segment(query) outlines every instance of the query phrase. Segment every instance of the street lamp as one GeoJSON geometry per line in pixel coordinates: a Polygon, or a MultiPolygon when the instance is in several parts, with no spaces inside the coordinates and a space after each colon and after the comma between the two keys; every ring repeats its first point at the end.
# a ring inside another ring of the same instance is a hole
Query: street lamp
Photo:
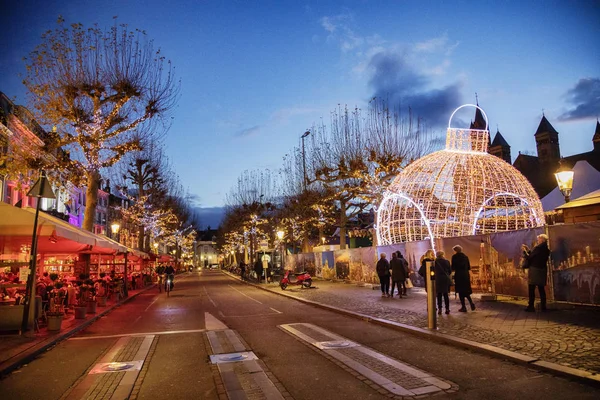
{"type": "Polygon", "coordinates": [[[43,170],[40,171],[40,176],[34,185],[27,194],[27,196],[37,198],[32,238],[30,265],[30,272],[27,280],[26,291],[26,298],[27,300],[24,305],[21,328],[21,333],[26,331],[28,327],[29,313],[35,310],[35,292],[36,270],[37,248],[37,228],[40,208],[42,198],[56,199],[56,197],[48,180],[43,170]],[[34,307],[30,306],[34,303],[34,307]]]}
{"type": "Polygon", "coordinates": [[[113,222],[115,223],[111,224],[111,231],[113,235],[113,239],[114,239],[119,242],[120,242],[118,235],[120,228],[120,224],[117,222],[113,222]]]}
{"type": "Polygon", "coordinates": [[[159,243],[155,242],[153,245],[154,249],[155,249],[155,253],[158,254],[158,251],[159,243]]]}
{"type": "Polygon", "coordinates": [[[305,151],[305,147],[304,140],[309,134],[310,136],[310,131],[307,130],[301,137],[302,141],[302,151],[303,171],[303,177],[304,189],[306,192],[307,182],[306,166],[305,151]]]}
{"type": "Polygon", "coordinates": [[[281,267],[283,270],[284,264],[283,260],[284,254],[284,245],[283,241],[284,235],[285,234],[283,230],[278,230],[276,233],[278,240],[279,238],[280,244],[280,249],[281,247],[280,256],[281,267]]]}
{"type": "Polygon", "coordinates": [[[569,202],[572,191],[574,174],[574,171],[567,167],[565,164],[561,163],[559,168],[555,174],[556,181],[561,192],[565,198],[565,203],[569,202]]]}

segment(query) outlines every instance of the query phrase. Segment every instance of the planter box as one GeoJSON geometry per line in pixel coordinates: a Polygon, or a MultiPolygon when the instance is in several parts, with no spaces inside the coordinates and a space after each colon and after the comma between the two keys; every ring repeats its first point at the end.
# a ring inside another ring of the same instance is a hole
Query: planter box
{"type": "Polygon", "coordinates": [[[87,306],[82,306],[84,307],[78,306],[74,307],[75,319],[85,319],[85,318],[87,311],[87,306]]]}
{"type": "Polygon", "coordinates": [[[48,331],[60,331],[61,329],[62,322],[63,318],[63,315],[57,316],[49,315],[51,316],[47,316],[48,323],[47,327],[48,331]]]}
{"type": "Polygon", "coordinates": [[[91,301],[87,303],[87,313],[94,314],[96,313],[97,303],[96,301],[91,301]]]}
{"type": "Polygon", "coordinates": [[[97,296],[97,302],[98,306],[105,307],[107,304],[107,297],[105,296],[97,296]]]}

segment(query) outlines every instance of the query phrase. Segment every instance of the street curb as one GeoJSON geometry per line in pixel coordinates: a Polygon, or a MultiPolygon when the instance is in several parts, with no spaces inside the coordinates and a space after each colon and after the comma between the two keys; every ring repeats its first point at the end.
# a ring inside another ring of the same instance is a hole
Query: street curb
{"type": "Polygon", "coordinates": [[[600,387],[600,375],[550,362],[494,346],[480,343],[446,334],[420,328],[405,324],[379,318],[300,298],[282,291],[281,293],[248,281],[243,281],[238,277],[226,271],[221,271],[233,278],[244,283],[272,293],[302,302],[309,305],[324,309],[397,330],[442,343],[456,345],[468,349],[513,362],[517,364],[529,366],[538,370],[562,376],[600,387]]]}
{"type": "Polygon", "coordinates": [[[116,308],[130,301],[139,295],[155,287],[157,284],[153,284],[137,293],[121,300],[120,302],[113,305],[83,322],[83,323],[60,335],[44,340],[21,353],[18,354],[0,364],[0,378],[3,378],[15,370],[37,358],[40,354],[64,340],[86,328],[96,321],[116,308]]]}

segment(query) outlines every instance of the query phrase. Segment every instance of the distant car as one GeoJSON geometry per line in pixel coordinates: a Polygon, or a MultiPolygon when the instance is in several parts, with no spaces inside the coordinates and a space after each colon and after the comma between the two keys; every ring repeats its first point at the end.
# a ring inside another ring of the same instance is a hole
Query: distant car
{"type": "Polygon", "coordinates": [[[217,264],[212,264],[208,267],[211,269],[218,269],[219,267],[219,265],[217,264]]]}

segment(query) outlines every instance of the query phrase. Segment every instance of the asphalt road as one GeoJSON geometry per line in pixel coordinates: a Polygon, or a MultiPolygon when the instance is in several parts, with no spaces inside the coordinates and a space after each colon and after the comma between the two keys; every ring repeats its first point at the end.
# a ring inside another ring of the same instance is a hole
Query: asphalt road
{"type": "Polygon", "coordinates": [[[217,271],[204,271],[177,277],[176,286],[170,297],[153,290],[143,293],[132,301],[116,309],[75,337],[61,343],[29,364],[0,381],[0,399],[57,399],[68,396],[74,386],[80,384],[89,371],[120,339],[142,333],[156,335],[132,398],[144,399],[218,399],[217,386],[209,362],[209,349],[205,331],[205,313],[209,313],[237,332],[273,375],[294,399],[383,399],[388,397],[363,382],[319,352],[277,327],[282,324],[311,323],[458,385],[458,392],[435,397],[453,399],[594,399],[600,397],[600,389],[542,373],[488,356],[428,341],[387,328],[300,303],[238,282],[217,271]]]}

